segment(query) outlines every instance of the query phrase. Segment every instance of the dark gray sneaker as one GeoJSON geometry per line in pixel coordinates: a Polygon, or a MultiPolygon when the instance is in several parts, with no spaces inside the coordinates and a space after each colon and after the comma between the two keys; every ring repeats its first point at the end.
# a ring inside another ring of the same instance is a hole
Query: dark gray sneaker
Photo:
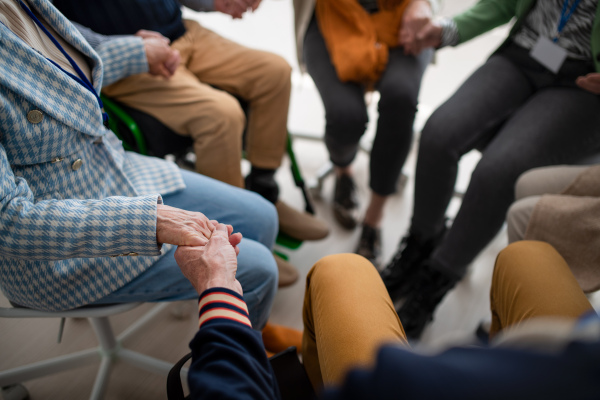
{"type": "Polygon", "coordinates": [[[358,203],[356,191],[356,186],[353,179],[350,175],[343,174],[343,175],[336,177],[333,205],[334,218],[346,229],[353,229],[357,226],[359,215],[358,203]]]}
{"type": "Polygon", "coordinates": [[[372,227],[368,225],[363,224],[361,234],[355,253],[367,258],[376,268],[379,268],[381,253],[381,229],[372,227]]]}

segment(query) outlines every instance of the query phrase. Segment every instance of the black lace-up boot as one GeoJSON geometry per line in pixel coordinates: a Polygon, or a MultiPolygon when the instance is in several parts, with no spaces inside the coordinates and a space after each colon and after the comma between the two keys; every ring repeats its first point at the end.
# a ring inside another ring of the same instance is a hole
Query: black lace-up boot
{"type": "Polygon", "coordinates": [[[447,293],[454,287],[461,277],[452,273],[434,266],[430,260],[427,260],[418,267],[418,271],[413,284],[412,290],[402,307],[398,310],[398,314],[408,338],[411,339],[418,339],[427,325],[433,318],[434,311],[447,293]]]}
{"type": "Polygon", "coordinates": [[[356,186],[351,176],[346,174],[342,174],[336,178],[334,194],[333,207],[334,216],[339,223],[346,229],[354,229],[358,223],[359,213],[359,206],[356,191],[356,186]]]}
{"type": "Polygon", "coordinates": [[[394,301],[406,295],[410,288],[415,274],[419,266],[424,260],[428,258],[444,237],[446,230],[445,225],[441,232],[432,238],[426,238],[414,233],[410,233],[402,238],[396,253],[390,262],[380,274],[391,298],[394,301]]]}
{"type": "Polygon", "coordinates": [[[365,224],[363,224],[362,231],[355,253],[367,258],[377,269],[379,267],[381,254],[381,232],[380,228],[375,228],[365,224]]]}

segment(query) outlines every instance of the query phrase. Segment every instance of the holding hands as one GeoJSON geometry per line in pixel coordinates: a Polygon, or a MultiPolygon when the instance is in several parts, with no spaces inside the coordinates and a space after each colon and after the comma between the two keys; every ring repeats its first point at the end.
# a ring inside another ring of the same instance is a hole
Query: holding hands
{"type": "Polygon", "coordinates": [[[184,275],[193,284],[199,295],[209,288],[220,287],[229,289],[243,295],[242,286],[236,278],[237,266],[238,245],[243,237],[240,233],[231,234],[233,229],[230,225],[219,224],[214,221],[215,225],[207,244],[203,246],[179,246],[175,253],[175,259],[184,275]]]}
{"type": "Polygon", "coordinates": [[[257,9],[261,1],[262,0],[215,0],[214,3],[215,10],[229,15],[236,19],[242,18],[242,15],[249,10],[253,11],[257,9]]]}
{"type": "Polygon", "coordinates": [[[149,67],[149,73],[153,75],[162,76],[167,79],[171,77],[179,65],[180,61],[180,55],[178,50],[173,49],[169,46],[170,40],[157,32],[145,30],[140,30],[134,35],[143,38],[146,55],[149,67]]]}
{"type": "Polygon", "coordinates": [[[182,246],[203,246],[207,244],[217,223],[208,219],[204,214],[197,212],[192,212],[160,204],[157,207],[157,215],[156,234],[158,243],[164,243],[182,246]]]}
{"type": "Polygon", "coordinates": [[[433,47],[439,47],[442,35],[442,26],[432,20],[432,10],[428,1],[422,0],[413,0],[407,7],[404,12],[402,25],[398,35],[399,45],[403,46],[405,54],[417,55],[426,48],[433,47]]]}

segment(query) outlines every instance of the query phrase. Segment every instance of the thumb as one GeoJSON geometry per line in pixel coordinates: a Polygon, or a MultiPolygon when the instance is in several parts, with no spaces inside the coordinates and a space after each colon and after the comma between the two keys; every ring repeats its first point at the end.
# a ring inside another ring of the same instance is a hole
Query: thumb
{"type": "Polygon", "coordinates": [[[217,224],[216,228],[213,232],[213,236],[214,234],[218,234],[221,236],[228,238],[229,236],[229,234],[227,226],[224,224],[218,223],[220,224],[217,224]]]}

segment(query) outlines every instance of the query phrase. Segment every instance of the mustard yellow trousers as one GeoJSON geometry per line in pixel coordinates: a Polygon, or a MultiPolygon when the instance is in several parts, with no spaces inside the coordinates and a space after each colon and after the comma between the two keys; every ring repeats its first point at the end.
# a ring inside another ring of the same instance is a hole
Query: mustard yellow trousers
{"type": "MultiPolygon", "coordinates": [[[[304,331],[302,350],[304,366],[314,387],[318,389],[324,385],[339,384],[349,369],[361,366],[366,367],[373,365],[378,348],[385,343],[408,345],[402,325],[377,271],[366,259],[354,254],[340,254],[326,257],[317,262],[308,275],[307,279],[303,313],[304,331]]],[[[553,247],[546,243],[534,241],[520,241],[510,245],[497,256],[490,295],[492,319],[491,338],[502,329],[511,329],[528,319],[539,317],[561,317],[575,319],[593,308],[579,286],[566,263],[553,247]]]]}

